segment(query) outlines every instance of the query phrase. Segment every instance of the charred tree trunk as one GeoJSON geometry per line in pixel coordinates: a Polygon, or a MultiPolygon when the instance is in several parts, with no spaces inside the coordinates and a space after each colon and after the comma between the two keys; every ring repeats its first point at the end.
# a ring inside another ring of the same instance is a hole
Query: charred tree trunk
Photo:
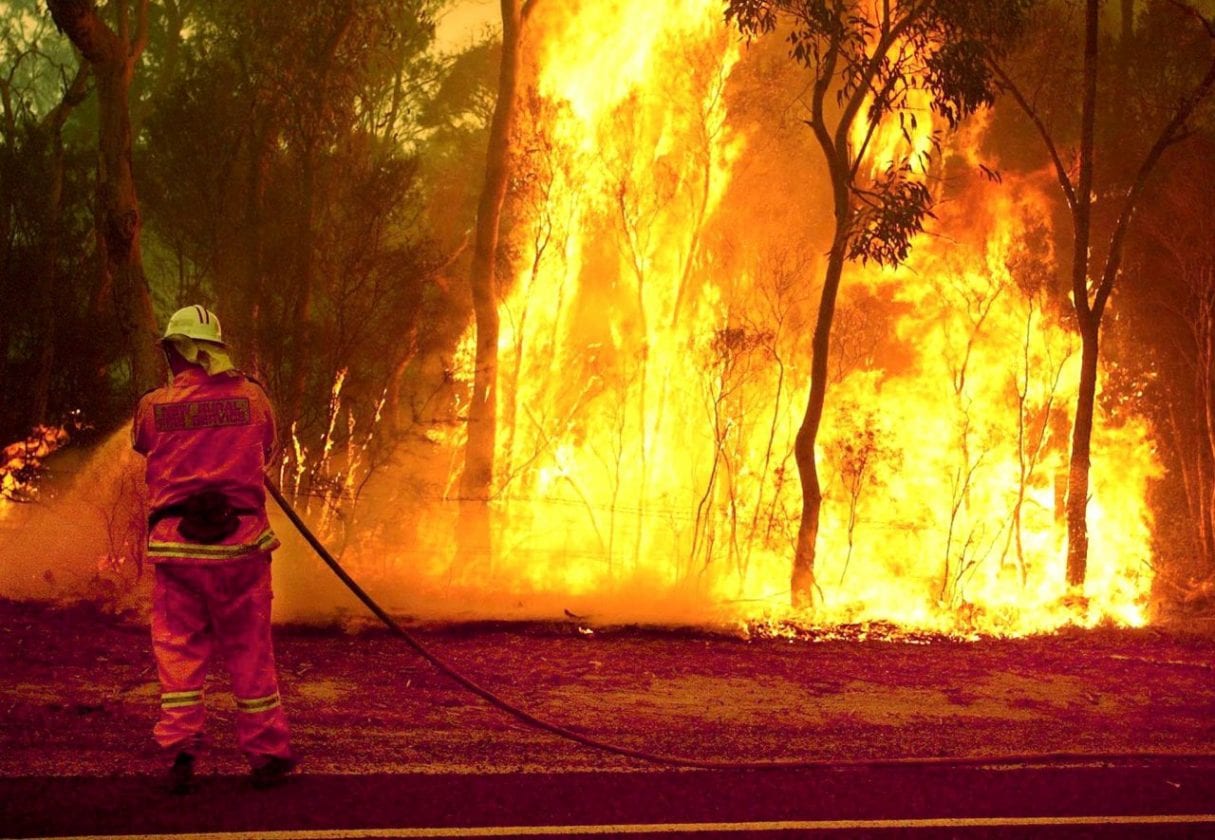
{"type": "Polygon", "coordinates": [[[263,292],[265,269],[265,202],[272,157],[278,134],[273,120],[268,120],[254,134],[252,139],[244,237],[246,251],[244,288],[251,290],[250,304],[244,316],[248,319],[245,333],[249,368],[257,376],[264,377],[265,349],[262,344],[263,292]]]}
{"type": "Polygon", "coordinates": [[[156,349],[157,327],[148,286],[142,265],[140,234],[142,225],[131,164],[131,135],[126,113],[130,80],[129,69],[97,67],[97,72],[101,122],[101,154],[98,167],[102,221],[100,243],[106,280],[112,289],[114,309],[120,332],[128,348],[131,361],[131,381],[135,394],[153,386],[160,377],[161,363],[156,349]]]}
{"type": "MultiPolygon", "coordinates": [[[[10,267],[12,247],[14,199],[14,188],[5,171],[0,169],[0,268],[3,272],[0,276],[0,280],[7,280],[10,267]]],[[[0,76],[0,114],[3,120],[0,138],[5,146],[11,149],[17,144],[17,132],[16,119],[13,109],[11,83],[6,79],[0,76]]]]}
{"type": "Polygon", "coordinates": [[[41,322],[43,341],[34,380],[28,420],[30,426],[46,422],[56,351],[57,300],[59,248],[61,238],[64,167],[64,151],[62,129],[70,113],[85,98],[88,75],[88,65],[82,62],[72,82],[60,102],[47,117],[43,126],[51,137],[51,178],[48,193],[47,227],[43,251],[39,318],[41,322]]]}
{"type": "Polygon", "coordinates": [[[271,179],[271,168],[282,139],[277,101],[269,101],[262,105],[250,122],[231,163],[219,170],[225,203],[240,207],[240,212],[224,215],[216,220],[214,275],[217,288],[231,290],[221,302],[225,313],[221,317],[231,340],[235,340],[243,369],[263,382],[282,400],[283,418],[287,417],[288,388],[279,375],[288,372],[282,353],[284,340],[292,337],[282,326],[290,316],[291,295],[278,295],[273,306],[265,297],[267,219],[266,199],[271,179]],[[272,332],[276,340],[268,343],[266,331],[272,332]]]}
{"type": "Polygon", "coordinates": [[[791,578],[792,605],[797,608],[808,608],[813,604],[814,568],[822,502],[822,490],[817,468],[816,442],[821,425],[826,395],[831,328],[846,254],[847,217],[840,219],[837,213],[837,230],[830,254],[813,337],[810,390],[804,417],[795,440],[794,452],[802,490],[802,506],[791,578]]]}
{"type": "Polygon", "coordinates": [[[1200,301],[1196,337],[1197,352],[1195,357],[1196,383],[1195,393],[1201,401],[1199,426],[1202,439],[1202,455],[1197,460],[1197,479],[1194,492],[1197,526],[1199,534],[1201,565],[1204,572],[1215,571],[1215,522],[1211,521],[1215,513],[1215,441],[1215,307],[1209,285],[1215,275],[1208,269],[1205,275],[1208,281],[1199,284],[1200,301]]]}
{"type": "Polygon", "coordinates": [[[501,0],[503,43],[497,99],[489,136],[485,178],[478,207],[470,280],[476,327],[476,341],[474,383],[468,417],[468,438],[461,484],[461,500],[484,503],[492,494],[496,423],[496,389],[499,328],[498,298],[495,272],[501,215],[509,176],[510,134],[515,119],[517,82],[520,63],[519,47],[524,4],[519,0],[501,0]]]}
{"type": "Polygon", "coordinates": [[[535,0],[501,0],[503,41],[497,98],[488,141],[485,178],[478,206],[470,280],[476,329],[475,367],[473,389],[468,410],[468,436],[460,488],[460,553],[467,561],[492,554],[487,504],[493,493],[496,427],[499,321],[497,285],[495,273],[502,211],[509,177],[510,157],[510,136],[515,120],[522,26],[535,0]]]}
{"type": "Polygon", "coordinates": [[[315,214],[315,171],[312,148],[305,152],[302,182],[303,200],[298,269],[298,280],[292,314],[291,326],[295,351],[292,360],[292,372],[288,392],[288,407],[287,422],[300,421],[307,389],[308,358],[309,354],[305,352],[311,342],[310,318],[314,280],[315,214]]]}
{"type": "Polygon", "coordinates": [[[56,25],[68,37],[93,68],[99,100],[98,219],[97,243],[102,275],[102,287],[111,291],[115,318],[130,360],[132,394],[150,388],[160,377],[162,363],[156,349],[157,328],[150,295],[142,265],[140,246],[141,219],[132,167],[132,137],[129,110],[129,93],[134,67],[147,42],[147,0],[139,0],[135,34],[131,35],[127,0],[117,2],[118,29],[111,29],[101,18],[92,0],[47,0],[56,25]]]}
{"type": "Polygon", "coordinates": [[[1081,369],[1070,455],[1067,500],[1068,551],[1067,566],[1067,583],[1074,587],[1082,586],[1086,576],[1088,549],[1087,510],[1090,483],[1091,443],[1095,413],[1095,401],[1099,356],[1099,323],[1091,319],[1081,326],[1081,369]]]}
{"type": "MultiPolygon", "coordinates": [[[[13,231],[13,219],[15,198],[13,185],[7,174],[8,166],[0,167],[0,289],[9,289],[12,281],[13,231]]],[[[3,121],[0,125],[0,151],[7,155],[16,145],[16,119],[13,109],[11,83],[0,75],[0,115],[3,121]]],[[[0,359],[10,359],[11,328],[9,317],[0,317],[0,359]]],[[[9,393],[9,365],[0,365],[0,393],[9,393]]]]}
{"type": "Polygon", "coordinates": [[[1086,574],[1088,543],[1086,511],[1089,487],[1090,452],[1097,373],[1100,312],[1094,312],[1089,299],[1088,282],[1090,257],[1092,185],[1093,181],[1095,117],[1097,94],[1097,65],[1099,0],[1087,0],[1086,9],[1083,94],[1078,179],[1072,206],[1074,241],[1072,272],[1072,297],[1082,344],[1082,370],[1073,430],[1066,505],[1068,534],[1067,583],[1072,586],[1082,586],[1086,574]]]}

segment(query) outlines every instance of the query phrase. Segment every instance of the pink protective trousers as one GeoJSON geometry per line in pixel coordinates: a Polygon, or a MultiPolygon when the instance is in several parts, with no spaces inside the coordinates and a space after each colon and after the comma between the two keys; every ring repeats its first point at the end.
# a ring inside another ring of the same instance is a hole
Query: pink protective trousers
{"type": "Polygon", "coordinates": [[[229,671],[237,708],[236,729],[240,747],[254,767],[272,756],[291,758],[288,727],[279,694],[271,636],[271,588],[269,553],[240,560],[203,565],[155,563],[152,620],[152,640],[161,686],[161,716],[153,731],[158,744],[168,749],[194,751],[202,745],[205,717],[204,690],[208,666],[217,646],[229,671]]]}

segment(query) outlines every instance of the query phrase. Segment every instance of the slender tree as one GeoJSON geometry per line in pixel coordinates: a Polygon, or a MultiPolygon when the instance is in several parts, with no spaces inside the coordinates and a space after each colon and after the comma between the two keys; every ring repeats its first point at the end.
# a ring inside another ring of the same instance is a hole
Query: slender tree
{"type": "Polygon", "coordinates": [[[42,121],[41,128],[49,135],[51,162],[45,239],[43,249],[39,321],[42,326],[42,343],[35,375],[28,419],[30,426],[48,421],[48,407],[57,346],[57,331],[56,304],[59,272],[65,169],[64,125],[72,112],[84,99],[88,92],[89,66],[81,62],[58,103],[42,121]]]}
{"type": "Polygon", "coordinates": [[[101,17],[93,0],[48,0],[48,6],[58,28],[68,37],[91,67],[98,95],[99,113],[97,196],[97,243],[103,290],[112,293],[113,310],[130,359],[132,391],[138,392],[152,386],[160,376],[161,362],[154,345],[157,327],[146,277],[143,270],[140,243],[141,218],[132,165],[132,140],[129,100],[134,69],[148,42],[148,0],[137,0],[133,22],[129,0],[114,0],[117,26],[113,28],[101,17]]]}
{"type": "MultiPolygon", "coordinates": [[[[995,73],[1033,125],[1049,155],[1072,219],[1073,245],[1071,272],[1071,297],[1081,344],[1081,368],[1071,446],[1066,507],[1068,532],[1067,583],[1075,588],[1083,585],[1086,576],[1089,546],[1087,512],[1090,488],[1091,443],[1094,426],[1102,319],[1122,269],[1123,248],[1129,226],[1151,175],[1166,151],[1188,135],[1187,122],[1215,87],[1215,23],[1179,0],[1166,0],[1168,6],[1179,12],[1179,26],[1185,19],[1195,23],[1209,41],[1209,58],[1198,80],[1174,99],[1175,91],[1140,90],[1140,95],[1155,96],[1157,108],[1165,113],[1132,173],[1119,184],[1116,174],[1104,180],[1113,184],[1101,190],[1116,207],[1116,215],[1107,235],[1104,264],[1092,254],[1098,157],[1095,142],[1098,112],[1103,103],[1099,97],[1100,0],[1085,0],[1079,139],[1072,156],[1064,149],[1062,131],[1049,125],[1043,108],[1034,100],[1024,84],[998,61],[991,62],[995,73]]],[[[1124,35],[1133,30],[1130,19],[1131,4],[1123,3],[1124,35]]],[[[1038,55],[1032,63],[1038,64],[1046,57],[1038,55]]]]}
{"type": "Polygon", "coordinates": [[[490,127],[484,179],[477,211],[470,276],[476,331],[475,368],[472,394],[468,410],[468,436],[460,488],[463,551],[469,556],[489,551],[488,521],[485,506],[493,493],[496,428],[499,322],[496,270],[502,211],[509,179],[511,158],[510,139],[518,111],[517,92],[520,67],[520,50],[524,27],[538,0],[501,0],[503,43],[499,70],[497,98],[490,127]]]}
{"type": "Polygon", "coordinates": [[[908,130],[916,120],[907,103],[912,89],[926,85],[932,96],[932,107],[953,126],[974,110],[993,101],[994,84],[983,58],[1018,32],[1028,4],[1020,0],[981,4],[943,0],[726,0],[726,15],[748,38],[785,27],[791,58],[807,70],[811,81],[806,120],[822,153],[831,187],[833,228],[811,349],[811,377],[806,409],[794,444],[801,485],[802,505],[791,579],[792,602],[796,608],[812,605],[815,557],[823,495],[818,470],[816,443],[822,421],[829,375],[828,362],[835,305],[846,262],[872,259],[882,264],[899,264],[908,256],[912,238],[931,211],[933,196],[922,178],[913,177],[914,162],[909,158],[876,174],[866,164],[867,146],[883,120],[898,118],[908,130]]]}

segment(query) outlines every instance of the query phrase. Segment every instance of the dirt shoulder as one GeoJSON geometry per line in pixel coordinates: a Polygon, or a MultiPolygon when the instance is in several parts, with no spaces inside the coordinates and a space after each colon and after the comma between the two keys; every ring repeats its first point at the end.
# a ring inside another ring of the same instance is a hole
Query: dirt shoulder
{"type": "MultiPolygon", "coordinates": [[[[715,759],[821,758],[835,759],[1069,751],[1170,751],[1215,753],[1215,638],[1153,629],[1076,631],[1031,639],[927,642],[751,640],[708,634],[628,628],[587,631],[574,625],[464,625],[418,630],[424,642],[473,679],[513,702],[576,731],[635,748],[715,759]]],[[[330,773],[568,770],[636,767],[637,762],[590,750],[525,726],[466,692],[384,631],[283,627],[275,630],[283,694],[306,771],[330,773]]],[[[163,759],[149,737],[159,706],[147,630],[135,619],[104,615],[88,605],[60,608],[33,602],[0,601],[0,776],[141,774],[159,772],[163,759]]],[[[210,746],[205,772],[243,772],[232,729],[233,703],[221,668],[208,685],[210,746]]]]}

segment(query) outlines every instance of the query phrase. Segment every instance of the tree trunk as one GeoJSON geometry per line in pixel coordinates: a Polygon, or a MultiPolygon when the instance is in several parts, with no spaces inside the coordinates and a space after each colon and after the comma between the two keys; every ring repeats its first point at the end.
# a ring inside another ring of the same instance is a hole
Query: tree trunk
{"type": "Polygon", "coordinates": [[[288,392],[286,424],[301,420],[307,390],[308,356],[307,351],[311,343],[310,318],[314,280],[315,214],[315,170],[312,147],[308,147],[304,154],[302,185],[303,199],[296,295],[292,312],[291,327],[294,351],[291,363],[292,371],[288,392]]]}
{"type": "MultiPolygon", "coordinates": [[[[4,281],[6,289],[10,266],[12,246],[12,218],[14,203],[14,189],[4,171],[0,171],[0,281],[4,281]]],[[[15,115],[13,111],[11,85],[6,79],[0,78],[0,115],[3,121],[0,125],[0,139],[11,148],[17,143],[15,115]]]]}
{"type": "Polygon", "coordinates": [[[525,4],[520,0],[501,0],[503,39],[497,98],[488,143],[485,178],[478,207],[470,279],[476,330],[475,367],[473,389],[468,410],[468,434],[460,491],[459,551],[465,561],[491,557],[492,549],[487,502],[493,494],[495,452],[499,325],[498,298],[495,272],[501,217],[509,175],[510,155],[509,143],[516,112],[516,92],[520,62],[520,42],[525,4]]]}
{"type": "Polygon", "coordinates": [[[39,296],[42,345],[33,384],[28,420],[30,426],[49,421],[47,415],[56,351],[59,246],[61,241],[64,168],[63,126],[71,112],[83,99],[87,91],[88,65],[82,61],[72,82],[59,103],[46,118],[44,126],[51,138],[51,179],[48,192],[47,226],[42,258],[41,290],[39,296]]]}
{"type": "Polygon", "coordinates": [[[797,537],[791,580],[791,598],[794,608],[807,608],[813,605],[814,569],[822,499],[822,491],[817,470],[816,443],[824,408],[827,384],[831,326],[846,253],[846,218],[842,221],[837,217],[837,228],[829,258],[813,337],[810,392],[804,417],[795,440],[794,452],[802,491],[802,508],[797,537]]]}
{"type": "Polygon", "coordinates": [[[1070,586],[1079,587],[1084,584],[1087,566],[1088,540],[1086,511],[1089,494],[1091,438],[1094,424],[1095,399],[1099,354],[1099,322],[1091,320],[1081,328],[1082,350],[1080,380],[1073,431],[1068,484],[1067,507],[1068,542],[1067,581],[1070,586]]]}
{"type": "Polygon", "coordinates": [[[136,37],[130,38],[125,0],[118,3],[119,29],[117,33],[102,20],[91,0],[47,0],[56,25],[69,38],[92,67],[97,86],[99,109],[98,211],[97,241],[104,287],[112,291],[114,315],[131,364],[131,396],[153,386],[161,376],[162,362],[156,348],[157,328],[149,291],[143,270],[139,240],[141,220],[132,168],[132,138],[129,111],[129,90],[134,68],[146,41],[147,0],[140,0],[136,37]]]}
{"type": "Polygon", "coordinates": [[[468,438],[461,484],[461,499],[467,501],[484,502],[492,495],[496,424],[496,392],[499,319],[495,271],[501,215],[509,174],[509,148],[510,134],[515,118],[522,6],[520,0],[501,0],[503,43],[497,99],[488,144],[485,180],[479,202],[470,280],[476,326],[476,342],[474,384],[468,415],[468,438]]]}
{"type": "Polygon", "coordinates": [[[1198,317],[1196,364],[1197,394],[1202,403],[1199,422],[1199,428],[1202,439],[1202,454],[1197,459],[1197,485],[1198,509],[1197,526],[1199,531],[1201,566],[1204,571],[1215,571],[1215,523],[1211,520],[1215,512],[1215,463],[1215,322],[1215,311],[1209,301],[1209,292],[1203,288],[1198,317]],[[1209,464],[1211,472],[1203,468],[1209,464]]]}
{"type": "Polygon", "coordinates": [[[1067,506],[1068,545],[1067,582],[1071,587],[1083,586],[1087,565],[1088,540],[1086,515],[1089,487],[1090,453],[1094,414],[1101,312],[1092,308],[1089,299],[1088,283],[1090,259],[1092,186],[1094,165],[1094,139],[1097,92],[1097,60],[1099,0],[1087,0],[1083,95],[1078,179],[1073,210],[1074,242],[1072,273],[1072,297],[1082,344],[1081,377],[1072,437],[1072,450],[1069,466],[1067,506]]]}
{"type": "MultiPolygon", "coordinates": [[[[1134,12],[1135,0],[1120,0],[1120,26],[1119,45],[1125,56],[1129,50],[1132,43],[1134,32],[1134,12]]],[[[1123,61],[1123,67],[1127,66],[1123,61]]]]}
{"type": "MultiPolygon", "coordinates": [[[[7,166],[0,169],[0,288],[9,289],[12,283],[13,221],[15,198],[14,186],[7,174],[7,166]]],[[[0,75],[0,143],[10,148],[14,147],[17,141],[15,116],[13,111],[11,83],[0,75]]],[[[9,317],[0,317],[0,359],[8,360],[10,356],[11,330],[9,317]]],[[[9,393],[10,365],[4,363],[0,368],[0,393],[9,393]]]]}
{"type": "Polygon", "coordinates": [[[99,183],[103,228],[100,232],[105,257],[104,268],[113,291],[115,312],[120,332],[130,353],[132,390],[137,394],[155,385],[160,378],[161,364],[156,348],[158,333],[149,290],[143,270],[140,245],[141,220],[132,169],[131,152],[132,141],[127,113],[130,74],[128,66],[96,67],[101,121],[99,183]]]}
{"type": "Polygon", "coordinates": [[[245,220],[244,241],[246,259],[243,264],[243,287],[250,290],[250,301],[246,312],[241,314],[245,320],[246,368],[258,377],[264,377],[266,368],[265,351],[262,342],[263,301],[265,268],[265,201],[271,162],[278,134],[273,120],[268,120],[252,133],[245,220]]]}

